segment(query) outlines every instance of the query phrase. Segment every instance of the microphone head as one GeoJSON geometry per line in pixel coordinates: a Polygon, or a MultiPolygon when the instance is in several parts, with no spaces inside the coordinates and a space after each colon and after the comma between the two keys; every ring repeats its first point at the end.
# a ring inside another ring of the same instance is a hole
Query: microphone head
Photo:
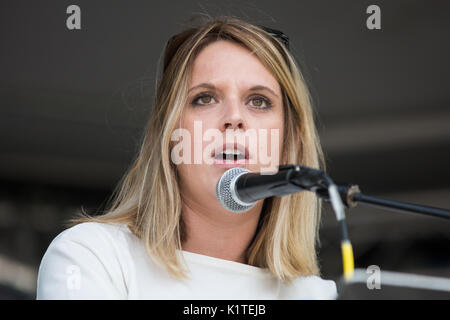
{"type": "Polygon", "coordinates": [[[228,170],[223,174],[217,183],[216,188],[216,196],[221,205],[227,210],[236,213],[240,213],[245,212],[249,210],[254,206],[256,202],[250,203],[245,203],[239,200],[236,194],[235,183],[238,178],[242,175],[250,172],[249,170],[238,167],[236,167],[228,170]]]}

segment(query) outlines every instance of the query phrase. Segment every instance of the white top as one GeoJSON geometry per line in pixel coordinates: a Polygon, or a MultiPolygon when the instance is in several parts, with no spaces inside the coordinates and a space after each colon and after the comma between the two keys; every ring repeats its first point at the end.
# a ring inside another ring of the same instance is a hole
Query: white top
{"type": "Polygon", "coordinates": [[[72,227],[62,232],[53,240],[42,259],[39,269],[37,284],[37,299],[206,299],[238,300],[243,299],[335,299],[337,294],[335,282],[330,280],[324,280],[316,276],[302,277],[298,278],[288,285],[277,279],[266,269],[194,253],[182,251],[189,269],[190,280],[180,280],[170,277],[165,268],[155,264],[147,253],[141,242],[125,225],[88,222],[72,227]]]}

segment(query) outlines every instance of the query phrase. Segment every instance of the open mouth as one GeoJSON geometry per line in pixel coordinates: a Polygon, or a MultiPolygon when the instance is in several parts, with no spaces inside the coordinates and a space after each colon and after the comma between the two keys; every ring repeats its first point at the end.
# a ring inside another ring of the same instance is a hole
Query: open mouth
{"type": "Polygon", "coordinates": [[[248,151],[242,146],[238,144],[232,144],[230,145],[225,145],[220,148],[215,150],[212,155],[213,158],[217,160],[227,161],[231,161],[244,160],[249,158],[248,153],[248,151]]]}

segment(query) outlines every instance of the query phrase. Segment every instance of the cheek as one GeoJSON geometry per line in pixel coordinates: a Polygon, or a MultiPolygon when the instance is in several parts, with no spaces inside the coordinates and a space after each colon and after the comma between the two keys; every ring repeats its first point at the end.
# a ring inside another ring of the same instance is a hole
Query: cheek
{"type": "Polygon", "coordinates": [[[283,160],[284,119],[283,119],[282,114],[275,113],[271,113],[263,116],[253,117],[248,123],[248,128],[256,131],[256,140],[253,139],[250,146],[250,152],[255,155],[254,159],[250,168],[251,171],[267,172],[272,172],[277,171],[277,168],[283,160]]]}
{"type": "Polygon", "coordinates": [[[276,114],[263,119],[255,119],[253,122],[253,127],[251,124],[249,127],[257,129],[258,131],[263,130],[267,130],[267,142],[271,144],[275,144],[279,145],[279,149],[281,150],[283,146],[282,145],[283,140],[284,136],[284,119],[281,115],[276,114]],[[274,140],[277,136],[278,140],[274,140]]]}
{"type": "Polygon", "coordinates": [[[278,134],[277,133],[278,138],[277,141],[271,142],[273,143],[277,143],[278,145],[278,150],[281,158],[281,155],[283,148],[284,137],[285,129],[284,113],[280,112],[277,116],[278,117],[274,117],[274,120],[271,124],[271,128],[272,126],[273,130],[277,130],[278,134]]]}
{"type": "MultiPolygon", "coordinates": [[[[187,111],[186,111],[180,123],[180,127],[184,128],[189,132],[191,139],[190,148],[192,159],[192,163],[200,164],[198,161],[203,155],[202,153],[206,146],[211,143],[207,141],[203,141],[203,137],[205,137],[205,133],[210,129],[218,130],[220,126],[218,119],[220,118],[217,112],[211,112],[211,110],[199,110],[189,109],[189,107],[186,107],[187,111]],[[196,163],[195,159],[197,159],[196,163]]],[[[188,145],[184,146],[188,148],[188,145]]]]}
{"type": "Polygon", "coordinates": [[[179,129],[183,130],[183,138],[175,141],[171,151],[171,155],[172,161],[174,157],[178,159],[178,163],[175,162],[180,180],[181,184],[184,188],[192,191],[195,186],[204,184],[204,180],[210,174],[207,170],[209,166],[205,161],[204,151],[207,150],[207,146],[211,143],[203,140],[206,131],[211,128],[215,128],[215,124],[214,119],[208,120],[208,117],[200,116],[193,112],[186,112],[180,120],[179,129]]]}

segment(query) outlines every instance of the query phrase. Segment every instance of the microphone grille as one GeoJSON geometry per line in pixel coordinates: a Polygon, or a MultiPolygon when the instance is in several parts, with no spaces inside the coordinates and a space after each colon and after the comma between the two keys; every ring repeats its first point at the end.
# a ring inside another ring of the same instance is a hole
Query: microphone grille
{"type": "Polygon", "coordinates": [[[223,174],[217,183],[216,188],[216,196],[218,200],[225,209],[237,213],[241,213],[249,210],[255,205],[253,203],[246,205],[242,203],[237,202],[233,196],[232,184],[241,175],[250,172],[249,170],[237,167],[228,170],[223,174]]]}

